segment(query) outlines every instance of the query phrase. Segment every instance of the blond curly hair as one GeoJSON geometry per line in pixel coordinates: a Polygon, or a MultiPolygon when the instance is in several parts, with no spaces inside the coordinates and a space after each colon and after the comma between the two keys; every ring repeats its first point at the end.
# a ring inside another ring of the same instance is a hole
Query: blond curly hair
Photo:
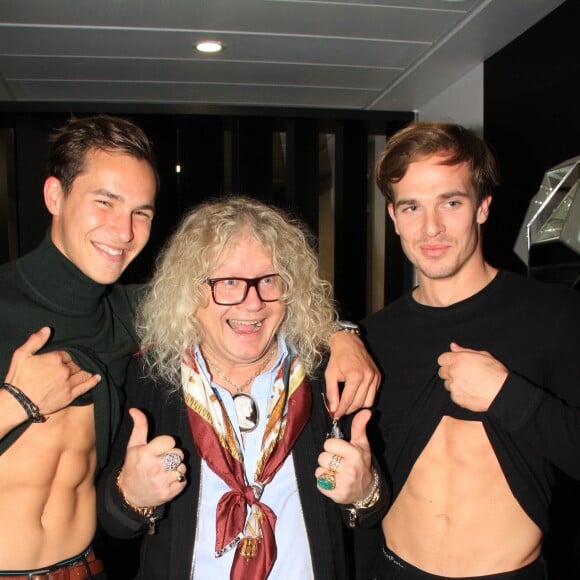
{"type": "Polygon", "coordinates": [[[307,373],[311,374],[320,363],[327,349],[329,337],[336,328],[337,313],[333,299],[331,285],[320,277],[318,260],[311,236],[302,223],[280,210],[248,197],[232,196],[202,204],[185,215],[177,229],[167,242],[158,257],[153,277],[147,285],[137,313],[137,327],[147,371],[150,376],[166,381],[176,387],[180,385],[181,362],[185,352],[192,347],[200,344],[202,333],[196,314],[198,309],[207,305],[206,281],[212,274],[224,249],[244,236],[251,235],[270,256],[275,269],[285,282],[285,291],[281,299],[287,310],[279,331],[289,346],[300,356],[307,373]]]}

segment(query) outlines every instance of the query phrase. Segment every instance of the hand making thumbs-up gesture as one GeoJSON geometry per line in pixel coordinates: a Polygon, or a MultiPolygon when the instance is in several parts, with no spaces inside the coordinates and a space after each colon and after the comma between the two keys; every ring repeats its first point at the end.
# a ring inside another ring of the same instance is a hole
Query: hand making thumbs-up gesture
{"type": "Polygon", "coordinates": [[[129,412],[133,420],[133,429],[127,444],[125,460],[117,481],[127,501],[133,506],[158,506],[171,500],[182,492],[186,484],[185,474],[186,470],[183,460],[183,452],[175,447],[175,441],[173,437],[166,435],[160,435],[148,442],[148,425],[147,418],[144,413],[133,407],[129,412]]]}
{"type": "Polygon", "coordinates": [[[354,503],[367,496],[373,484],[373,476],[371,468],[372,455],[366,432],[366,427],[371,415],[371,411],[367,409],[362,409],[354,416],[351,427],[351,437],[350,441],[338,438],[328,438],[324,444],[324,450],[319,456],[318,460],[319,466],[315,472],[319,491],[336,502],[342,504],[354,503]]]}

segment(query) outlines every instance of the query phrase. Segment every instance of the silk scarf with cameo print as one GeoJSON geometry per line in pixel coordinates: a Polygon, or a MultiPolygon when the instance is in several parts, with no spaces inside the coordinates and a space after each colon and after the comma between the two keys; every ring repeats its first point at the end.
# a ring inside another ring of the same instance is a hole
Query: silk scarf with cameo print
{"type": "Polygon", "coordinates": [[[216,556],[220,556],[228,550],[236,548],[230,575],[230,580],[241,580],[245,578],[264,580],[269,574],[277,555],[275,536],[276,515],[269,506],[260,501],[263,489],[270,482],[290,453],[295,442],[309,418],[312,401],[310,386],[299,357],[288,355],[277,374],[269,404],[267,420],[253,482],[249,485],[245,477],[242,450],[223,403],[216,395],[191,354],[182,365],[182,382],[190,427],[197,452],[207,464],[230,488],[219,500],[216,512],[216,556]]]}

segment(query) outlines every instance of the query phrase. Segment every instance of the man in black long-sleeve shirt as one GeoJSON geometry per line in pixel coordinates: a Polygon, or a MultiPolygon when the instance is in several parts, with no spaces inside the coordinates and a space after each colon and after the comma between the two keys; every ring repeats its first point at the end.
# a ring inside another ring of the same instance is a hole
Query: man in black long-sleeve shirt
{"type": "Polygon", "coordinates": [[[417,270],[418,284],[410,293],[364,321],[368,341],[385,377],[378,404],[386,465],[393,482],[393,504],[383,522],[384,543],[375,575],[377,579],[479,578],[521,580],[539,580],[545,577],[542,546],[556,467],[580,479],[580,340],[580,303],[578,295],[570,289],[540,283],[494,269],[483,257],[481,235],[497,179],[493,159],[483,141],[463,127],[439,123],[416,123],[390,138],[377,167],[377,180],[388,201],[388,209],[405,252],[417,270]]]}

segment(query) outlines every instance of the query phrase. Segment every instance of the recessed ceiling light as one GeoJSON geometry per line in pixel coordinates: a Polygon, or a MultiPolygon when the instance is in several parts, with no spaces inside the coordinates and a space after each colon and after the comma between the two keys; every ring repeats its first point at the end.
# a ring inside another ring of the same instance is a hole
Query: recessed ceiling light
{"type": "Polygon", "coordinates": [[[223,48],[222,42],[217,41],[203,41],[196,43],[195,47],[198,51],[206,53],[213,53],[220,52],[223,48]]]}

